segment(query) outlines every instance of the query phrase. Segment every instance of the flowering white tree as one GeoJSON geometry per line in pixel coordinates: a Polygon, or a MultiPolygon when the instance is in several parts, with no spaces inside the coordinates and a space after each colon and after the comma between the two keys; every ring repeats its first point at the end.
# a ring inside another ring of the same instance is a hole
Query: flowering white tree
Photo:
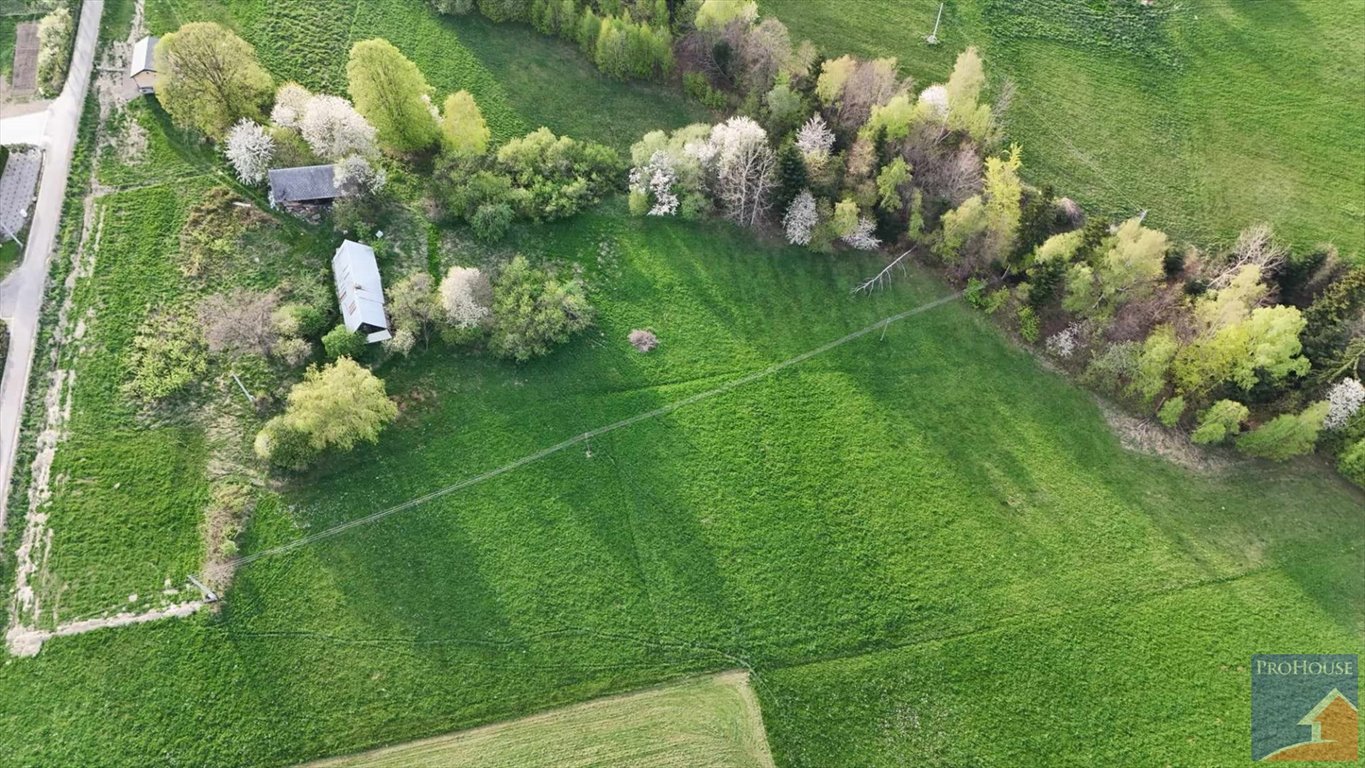
{"type": "Polygon", "coordinates": [[[918,97],[918,102],[923,105],[936,117],[941,118],[946,117],[949,108],[947,87],[942,84],[933,84],[921,91],[918,97]]]}
{"type": "Polygon", "coordinates": [[[375,151],[375,129],[354,108],[350,102],[343,98],[329,95],[318,95],[308,101],[299,124],[300,133],[313,151],[322,158],[333,161],[352,154],[368,155],[375,151]]]}
{"type": "Polygon", "coordinates": [[[275,148],[274,140],[262,126],[248,119],[243,118],[230,129],[227,135],[225,145],[225,154],[239,179],[244,183],[253,184],[261,182],[266,176],[275,148]]]}
{"type": "Polygon", "coordinates": [[[814,228],[818,222],[818,213],[815,200],[809,189],[803,189],[792,201],[783,219],[783,224],[788,242],[794,245],[809,245],[814,228]]]}
{"type": "Polygon", "coordinates": [[[669,216],[677,214],[680,200],[674,190],[677,177],[671,156],[663,149],[655,151],[644,165],[632,168],[629,178],[630,191],[641,194],[654,202],[647,214],[653,216],[669,216]]]}
{"type": "Polygon", "coordinates": [[[875,236],[875,222],[870,218],[865,216],[859,218],[853,230],[842,238],[849,246],[859,250],[876,250],[881,244],[880,239],[875,236]]]}
{"type": "Polygon", "coordinates": [[[1046,340],[1045,345],[1048,352],[1060,358],[1067,359],[1071,357],[1080,345],[1080,334],[1081,326],[1077,323],[1073,323],[1064,329],[1052,335],[1046,340]]]}
{"type": "Polygon", "coordinates": [[[271,121],[278,126],[288,128],[297,129],[304,115],[305,108],[314,95],[306,88],[294,82],[289,82],[280,86],[276,93],[275,102],[270,115],[271,121]]]}
{"type": "Polygon", "coordinates": [[[821,115],[817,113],[810,118],[798,131],[796,135],[795,144],[814,171],[827,160],[835,140],[835,136],[821,115]]]}
{"type": "Polygon", "coordinates": [[[769,146],[766,131],[749,117],[734,117],[713,128],[709,140],[715,155],[716,192],[723,204],[728,216],[737,222],[749,226],[756,224],[760,214],[768,207],[770,194],[775,184],[774,174],[775,154],[769,146]]]}
{"type": "Polygon", "coordinates": [[[400,328],[387,340],[383,342],[384,348],[394,354],[405,356],[411,352],[415,345],[417,338],[415,334],[409,329],[405,328],[400,328]]]}
{"type": "Polygon", "coordinates": [[[1323,425],[1330,430],[1335,430],[1346,426],[1351,419],[1365,404],[1365,385],[1355,378],[1345,378],[1332,387],[1328,394],[1329,410],[1323,425]]]}
{"type": "Polygon", "coordinates": [[[491,314],[491,286],[488,279],[479,269],[456,266],[449,270],[439,287],[439,294],[442,307],[445,311],[447,321],[456,328],[467,329],[483,324],[491,314]]]}
{"type": "Polygon", "coordinates": [[[387,172],[382,168],[377,168],[363,155],[349,155],[336,164],[334,180],[337,187],[348,195],[363,194],[361,195],[375,194],[383,189],[387,181],[387,172]]]}

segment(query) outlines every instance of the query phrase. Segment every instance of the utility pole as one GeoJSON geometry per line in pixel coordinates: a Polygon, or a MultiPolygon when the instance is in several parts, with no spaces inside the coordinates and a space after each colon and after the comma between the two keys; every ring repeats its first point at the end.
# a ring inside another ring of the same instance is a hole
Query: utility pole
{"type": "Polygon", "coordinates": [[[931,45],[937,45],[939,41],[937,34],[940,25],[942,13],[945,4],[941,2],[937,15],[933,31],[926,39],[926,42],[931,45]]]}

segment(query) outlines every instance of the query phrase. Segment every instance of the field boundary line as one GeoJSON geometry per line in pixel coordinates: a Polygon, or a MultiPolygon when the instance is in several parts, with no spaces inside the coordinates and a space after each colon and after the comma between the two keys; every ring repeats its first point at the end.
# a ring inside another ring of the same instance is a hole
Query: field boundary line
{"type": "Polygon", "coordinates": [[[262,559],[277,556],[339,535],[349,530],[376,522],[518,469],[593,438],[671,413],[682,408],[717,396],[772,375],[900,321],[931,310],[955,300],[963,293],[958,291],[905,311],[884,318],[872,324],[795,356],[672,403],[587,431],[488,471],[356,519],[347,521],[283,544],[240,557],[231,563],[236,570],[262,559]]]}

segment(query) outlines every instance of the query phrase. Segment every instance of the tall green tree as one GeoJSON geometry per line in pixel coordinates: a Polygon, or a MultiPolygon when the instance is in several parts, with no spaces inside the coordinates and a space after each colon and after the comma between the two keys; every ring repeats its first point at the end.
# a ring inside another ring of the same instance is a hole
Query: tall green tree
{"type": "Polygon", "coordinates": [[[286,411],[267,422],[255,439],[255,449],[258,455],[274,464],[297,469],[305,466],[326,449],[350,450],[359,442],[376,442],[380,431],[397,416],[397,407],[387,396],[383,381],[348,357],[344,357],[323,368],[310,368],[303,381],[295,385],[289,393],[286,411]]]}
{"type": "Polygon", "coordinates": [[[458,155],[482,155],[486,150],[491,135],[480,109],[474,98],[466,91],[462,90],[448,95],[444,103],[441,127],[446,146],[452,152],[458,155]]]}
{"type": "Polygon", "coordinates": [[[417,152],[433,146],[441,136],[428,99],[432,90],[418,68],[387,40],[377,38],[358,42],[352,47],[347,67],[348,89],[357,109],[376,128],[381,145],[398,152],[417,152]]]}
{"type": "Polygon", "coordinates": [[[1275,418],[1253,431],[1241,436],[1236,443],[1239,450],[1248,455],[1280,461],[1312,452],[1330,407],[1326,400],[1311,405],[1298,414],[1284,414],[1275,418]]]}
{"type": "Polygon", "coordinates": [[[547,353],[557,344],[566,341],[571,335],[587,328],[592,322],[593,310],[586,297],[585,287],[579,279],[561,280],[551,271],[533,267],[523,256],[517,255],[503,270],[494,285],[492,337],[490,346],[496,354],[522,362],[547,353]]]}
{"type": "Polygon", "coordinates": [[[158,74],[156,89],[160,103],[177,124],[195,129],[213,138],[219,138],[240,118],[258,120],[273,91],[271,76],[259,65],[254,47],[224,27],[213,22],[192,22],[161,38],[154,51],[154,62],[158,74]]]}

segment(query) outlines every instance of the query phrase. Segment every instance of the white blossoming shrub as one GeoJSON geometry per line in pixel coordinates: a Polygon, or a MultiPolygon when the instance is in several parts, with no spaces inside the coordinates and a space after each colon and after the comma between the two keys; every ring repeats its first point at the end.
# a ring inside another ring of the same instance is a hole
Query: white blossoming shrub
{"type": "Polygon", "coordinates": [[[394,354],[402,356],[408,355],[414,347],[416,342],[416,336],[410,329],[403,328],[397,330],[390,338],[382,343],[385,349],[394,354]]]}
{"type": "Polygon", "coordinates": [[[439,290],[440,301],[449,323],[459,329],[471,329],[484,323],[491,314],[491,288],[489,280],[479,269],[456,266],[450,269],[440,285],[439,290]]]}
{"type": "Polygon", "coordinates": [[[363,195],[376,194],[384,188],[387,182],[387,172],[382,168],[377,168],[367,158],[360,155],[349,155],[336,164],[334,180],[337,188],[347,195],[363,195]]]}
{"type": "Polygon", "coordinates": [[[859,218],[856,226],[852,232],[842,238],[844,242],[855,249],[868,251],[877,249],[881,245],[881,241],[875,235],[875,222],[870,218],[865,216],[859,218]]]}
{"type": "Polygon", "coordinates": [[[810,244],[813,231],[818,222],[818,214],[816,202],[810,190],[804,188],[793,200],[783,218],[783,224],[787,240],[791,244],[804,246],[810,244]]]}
{"type": "Polygon", "coordinates": [[[1063,330],[1050,336],[1045,342],[1045,348],[1051,355],[1068,360],[1080,346],[1080,325],[1073,323],[1063,330]]]}
{"type": "Polygon", "coordinates": [[[798,130],[795,141],[795,145],[801,152],[808,164],[815,166],[822,164],[828,157],[835,141],[835,136],[821,115],[816,113],[798,130]]]}
{"type": "Polygon", "coordinates": [[[672,216],[677,214],[679,206],[679,199],[674,189],[678,177],[669,154],[663,150],[656,150],[645,165],[632,168],[629,178],[630,192],[640,195],[653,202],[646,215],[654,216],[672,216]]]}
{"type": "Polygon", "coordinates": [[[271,112],[270,119],[275,125],[286,128],[297,129],[304,115],[305,108],[314,95],[306,88],[293,81],[280,86],[276,93],[275,102],[271,112]]]}
{"type": "Polygon", "coordinates": [[[347,99],[331,95],[318,95],[308,101],[298,125],[300,133],[314,153],[327,160],[334,161],[349,155],[369,155],[375,152],[376,131],[363,116],[359,114],[347,99]]]}
{"type": "Polygon", "coordinates": [[[934,84],[925,88],[918,96],[918,102],[924,105],[937,117],[941,118],[946,117],[949,108],[947,87],[943,84],[934,84]]]}
{"type": "Polygon", "coordinates": [[[240,180],[247,184],[255,184],[264,180],[271,163],[275,147],[274,140],[262,126],[248,119],[242,118],[228,132],[225,143],[225,155],[240,180]]]}
{"type": "Polygon", "coordinates": [[[1365,385],[1355,378],[1345,378],[1332,387],[1328,395],[1329,410],[1324,422],[1324,427],[1330,430],[1340,429],[1348,424],[1351,419],[1365,404],[1365,385]]]}

